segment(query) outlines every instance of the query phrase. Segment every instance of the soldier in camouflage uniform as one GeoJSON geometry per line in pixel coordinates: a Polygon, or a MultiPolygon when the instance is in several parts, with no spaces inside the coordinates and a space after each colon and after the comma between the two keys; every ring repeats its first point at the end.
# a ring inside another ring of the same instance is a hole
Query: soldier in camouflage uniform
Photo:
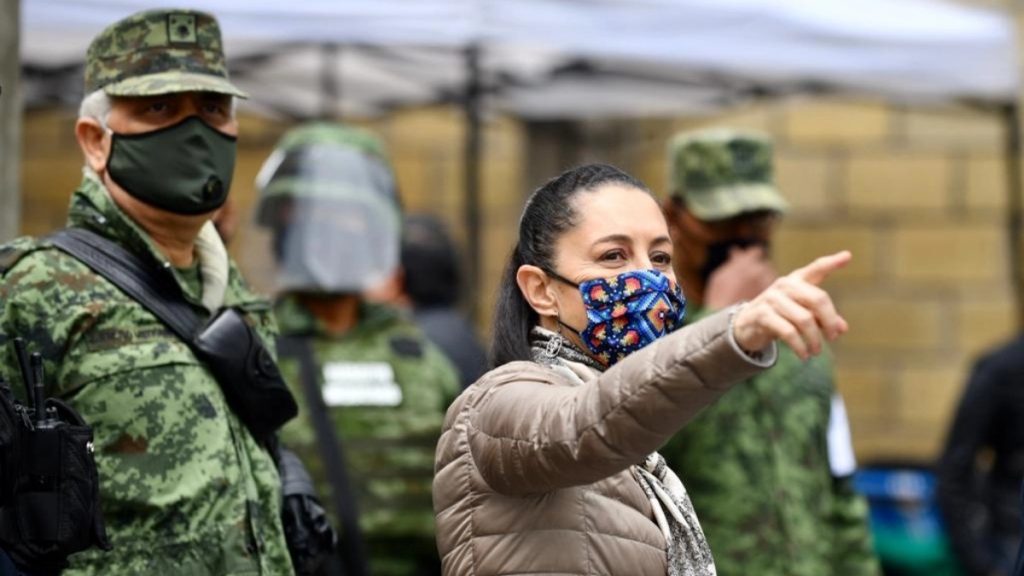
{"type": "MultiPolygon", "coordinates": [[[[457,374],[442,353],[423,336],[412,321],[391,307],[367,302],[360,294],[389,277],[398,265],[401,216],[394,180],[381,143],[369,133],[342,125],[320,123],[299,127],[286,134],[262,169],[256,184],[262,196],[257,216],[259,223],[271,229],[278,268],[278,287],[282,295],[274,308],[283,336],[309,339],[316,365],[316,393],[322,396],[335,435],[343,446],[369,555],[371,575],[405,575],[439,573],[431,498],[434,447],[439,436],[445,410],[459,390],[457,374]]],[[[300,401],[300,416],[282,430],[282,440],[308,463],[325,503],[333,496],[304,391],[298,388],[293,392],[300,401]]],[[[289,382],[300,386],[298,362],[283,357],[280,365],[289,382]]]]}
{"type": "MultiPolygon", "coordinates": [[[[762,374],[736,387],[682,430],[660,451],[686,484],[722,576],[865,576],[878,574],[878,564],[872,552],[865,501],[851,490],[851,476],[854,470],[844,411],[834,389],[831,353],[827,352],[809,360],[799,358],[794,351],[780,342],[778,364],[762,374]]],[[[686,320],[692,323],[713,311],[755,296],[777,278],[767,256],[775,221],[788,207],[773,184],[771,143],[762,134],[717,130],[678,135],[669,146],[672,195],[666,204],[666,214],[675,246],[674,267],[692,309],[686,320]]]]}
{"type": "MultiPolygon", "coordinates": [[[[280,481],[269,451],[255,440],[229,408],[213,374],[154,315],[77,260],[54,248],[46,239],[22,238],[0,248],[0,374],[12,383],[21,380],[8,340],[19,335],[44,359],[49,394],[65,399],[93,426],[102,504],[113,552],[91,550],[71,557],[68,574],[158,574],[162,575],[293,574],[282,527],[280,481]]],[[[266,343],[273,344],[276,328],[268,303],[251,293],[208,221],[227,195],[234,163],[236,126],[231,99],[245,95],[228,81],[218,25],[212,16],[200,12],[155,10],[132,15],[101,32],[88,49],[85,73],[86,99],[75,132],[86,158],[85,178],[71,197],[68,226],[89,229],[141,257],[154,260],[171,272],[186,298],[201,315],[224,306],[238,307],[266,343]]]]}

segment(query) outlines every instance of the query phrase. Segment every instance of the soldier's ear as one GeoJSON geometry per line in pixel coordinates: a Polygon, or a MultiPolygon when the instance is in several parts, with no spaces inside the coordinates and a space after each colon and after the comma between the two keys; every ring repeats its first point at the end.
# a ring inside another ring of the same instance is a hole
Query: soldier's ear
{"type": "Polygon", "coordinates": [[[76,138],[85,158],[86,165],[93,169],[98,174],[102,174],[105,169],[110,150],[111,140],[107,136],[107,132],[96,119],[86,117],[77,119],[75,127],[76,138]]]}

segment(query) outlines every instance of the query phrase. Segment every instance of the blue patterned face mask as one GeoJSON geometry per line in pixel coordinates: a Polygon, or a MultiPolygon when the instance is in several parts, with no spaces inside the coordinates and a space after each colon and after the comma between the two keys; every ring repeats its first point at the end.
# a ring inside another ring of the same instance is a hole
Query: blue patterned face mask
{"type": "Polygon", "coordinates": [[[588,319],[587,327],[579,333],[583,342],[602,365],[609,366],[682,326],[685,315],[686,301],[680,287],[660,271],[651,269],[629,271],[613,277],[594,279],[577,284],[549,271],[551,277],[578,288],[581,292],[588,319]]]}

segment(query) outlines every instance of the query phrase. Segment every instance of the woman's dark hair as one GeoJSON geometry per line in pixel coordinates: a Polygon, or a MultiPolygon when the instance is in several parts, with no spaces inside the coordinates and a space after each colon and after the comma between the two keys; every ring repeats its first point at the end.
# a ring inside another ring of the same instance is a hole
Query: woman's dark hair
{"type": "Polygon", "coordinates": [[[504,272],[495,308],[491,360],[492,366],[499,366],[512,361],[531,359],[529,336],[531,329],[539,322],[539,317],[521,293],[516,280],[518,269],[524,265],[532,265],[548,271],[554,271],[554,252],[557,239],[580,221],[573,207],[573,200],[581,191],[592,191],[605,184],[621,184],[650,193],[647,187],[637,179],[614,166],[603,164],[588,164],[571,169],[548,181],[534,192],[527,202],[520,220],[518,239],[504,272]]]}

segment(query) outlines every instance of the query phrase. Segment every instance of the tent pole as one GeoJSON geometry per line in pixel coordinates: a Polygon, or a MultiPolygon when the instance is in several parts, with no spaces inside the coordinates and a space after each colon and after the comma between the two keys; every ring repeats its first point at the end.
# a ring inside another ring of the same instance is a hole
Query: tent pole
{"type": "Polygon", "coordinates": [[[20,200],[19,171],[20,163],[22,110],[19,86],[20,70],[19,58],[20,0],[0,0],[0,84],[2,91],[0,98],[0,159],[0,242],[6,242],[19,234],[20,214],[20,200]]]}
{"type": "Polygon", "coordinates": [[[320,75],[321,93],[322,98],[320,116],[324,120],[342,120],[342,115],[340,99],[341,95],[340,67],[341,47],[336,43],[326,43],[321,46],[321,71],[320,75]]]}
{"type": "Polygon", "coordinates": [[[1024,179],[1021,171],[1022,165],[1021,130],[1019,108],[1015,102],[1001,107],[1005,126],[1005,145],[1008,211],[1007,218],[1008,243],[1011,275],[1017,312],[1018,329],[1024,329],[1024,266],[1022,262],[1022,228],[1024,224],[1024,179]]]}
{"type": "Polygon", "coordinates": [[[466,229],[466,273],[463,285],[468,302],[470,316],[474,323],[480,320],[479,302],[482,301],[480,275],[480,259],[482,238],[481,231],[480,200],[480,181],[483,143],[481,117],[481,103],[482,89],[479,45],[473,44],[465,49],[464,55],[467,81],[463,104],[465,120],[464,161],[464,217],[466,229]]]}

